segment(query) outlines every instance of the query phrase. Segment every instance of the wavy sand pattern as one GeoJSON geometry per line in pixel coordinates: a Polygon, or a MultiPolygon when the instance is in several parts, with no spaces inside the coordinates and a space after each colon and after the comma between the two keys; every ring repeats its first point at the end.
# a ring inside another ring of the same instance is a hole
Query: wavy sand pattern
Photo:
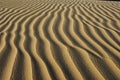
{"type": "Polygon", "coordinates": [[[79,0],[0,0],[0,80],[120,80],[120,2],[111,1],[79,0]]]}

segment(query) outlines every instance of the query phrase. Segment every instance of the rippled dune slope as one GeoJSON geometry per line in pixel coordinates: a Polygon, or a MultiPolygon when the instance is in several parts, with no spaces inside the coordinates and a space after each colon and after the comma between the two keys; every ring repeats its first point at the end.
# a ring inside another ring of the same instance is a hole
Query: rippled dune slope
{"type": "Polygon", "coordinates": [[[85,0],[0,0],[0,80],[120,80],[120,2],[111,1],[85,0]]]}

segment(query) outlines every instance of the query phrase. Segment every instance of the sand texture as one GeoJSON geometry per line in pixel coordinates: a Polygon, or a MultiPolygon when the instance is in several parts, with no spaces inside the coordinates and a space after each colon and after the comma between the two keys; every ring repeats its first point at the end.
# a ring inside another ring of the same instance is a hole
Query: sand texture
{"type": "Polygon", "coordinates": [[[120,2],[115,1],[81,0],[0,0],[0,80],[120,80],[120,2]]]}

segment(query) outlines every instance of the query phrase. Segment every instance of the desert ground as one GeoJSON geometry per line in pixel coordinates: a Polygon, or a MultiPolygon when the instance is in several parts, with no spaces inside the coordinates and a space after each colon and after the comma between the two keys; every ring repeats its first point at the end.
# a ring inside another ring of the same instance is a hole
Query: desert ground
{"type": "Polygon", "coordinates": [[[116,1],[84,0],[0,0],[0,80],[120,80],[120,2],[116,1]]]}

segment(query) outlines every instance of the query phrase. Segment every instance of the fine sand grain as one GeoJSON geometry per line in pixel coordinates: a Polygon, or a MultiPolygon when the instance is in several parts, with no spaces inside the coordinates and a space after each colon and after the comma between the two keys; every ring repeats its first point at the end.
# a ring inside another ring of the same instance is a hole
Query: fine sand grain
{"type": "Polygon", "coordinates": [[[120,80],[120,2],[114,1],[110,1],[88,0],[0,0],[0,80],[120,80]]]}

